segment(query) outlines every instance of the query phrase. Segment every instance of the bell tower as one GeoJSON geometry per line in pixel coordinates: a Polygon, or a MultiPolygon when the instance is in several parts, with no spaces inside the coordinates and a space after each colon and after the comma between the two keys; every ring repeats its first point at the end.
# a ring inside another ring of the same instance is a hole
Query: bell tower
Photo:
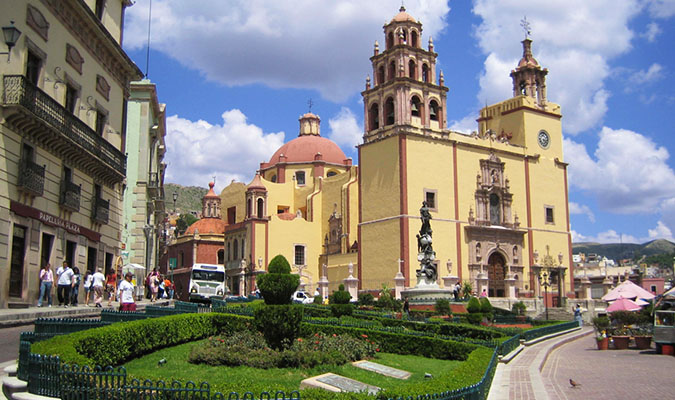
{"type": "Polygon", "coordinates": [[[537,105],[544,108],[546,104],[546,86],[545,81],[548,71],[545,67],[543,70],[532,54],[531,48],[532,40],[526,37],[522,42],[523,48],[523,55],[516,69],[511,71],[511,75],[513,83],[513,96],[516,97],[522,95],[535,99],[537,105]]]}
{"type": "Polygon", "coordinates": [[[402,5],[396,16],[383,27],[385,36],[385,49],[381,53],[379,43],[375,42],[373,55],[370,59],[372,64],[372,82],[369,76],[366,81],[366,88],[362,93],[365,109],[364,134],[364,144],[399,132],[402,126],[422,134],[426,131],[440,131],[446,129],[445,109],[447,88],[443,86],[443,74],[440,72],[440,80],[436,82],[436,59],[437,55],[434,51],[433,40],[429,38],[427,50],[423,49],[421,44],[422,32],[422,24],[414,19],[402,5]]]}

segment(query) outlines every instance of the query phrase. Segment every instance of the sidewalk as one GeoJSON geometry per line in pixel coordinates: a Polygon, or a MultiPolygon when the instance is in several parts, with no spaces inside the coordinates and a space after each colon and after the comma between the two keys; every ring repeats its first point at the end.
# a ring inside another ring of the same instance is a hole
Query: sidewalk
{"type": "Polygon", "coordinates": [[[528,346],[507,364],[499,363],[496,370],[489,394],[488,400],[504,400],[511,399],[526,400],[535,399],[540,400],[549,398],[548,392],[543,380],[541,371],[550,353],[555,349],[562,345],[593,333],[593,328],[585,325],[582,329],[528,346]]]}
{"type": "MultiPolygon", "coordinates": [[[[108,302],[104,300],[101,308],[96,308],[91,301],[89,306],[82,304],[75,306],[65,307],[55,305],[51,307],[41,307],[33,306],[26,308],[12,308],[0,309],[0,329],[8,327],[33,324],[36,319],[41,318],[92,318],[99,317],[103,309],[119,310],[119,302],[113,302],[111,307],[107,306],[108,302]]],[[[168,306],[172,304],[172,300],[164,299],[151,303],[150,300],[145,299],[136,302],[138,311],[143,310],[146,306],[152,304],[162,306],[168,306]]]]}

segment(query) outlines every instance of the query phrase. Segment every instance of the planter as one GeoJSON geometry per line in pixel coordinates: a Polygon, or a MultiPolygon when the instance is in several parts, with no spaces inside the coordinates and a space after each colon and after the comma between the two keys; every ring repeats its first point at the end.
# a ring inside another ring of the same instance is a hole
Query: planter
{"type": "Polygon", "coordinates": [[[597,342],[598,350],[608,350],[609,342],[609,338],[603,338],[601,339],[597,339],[597,342]]]}
{"type": "Polygon", "coordinates": [[[614,348],[618,350],[621,350],[628,349],[630,340],[630,336],[612,336],[612,339],[614,344],[614,348]]]}
{"type": "Polygon", "coordinates": [[[652,348],[651,347],[652,336],[636,336],[634,337],[637,349],[643,350],[648,349],[652,348]]]}

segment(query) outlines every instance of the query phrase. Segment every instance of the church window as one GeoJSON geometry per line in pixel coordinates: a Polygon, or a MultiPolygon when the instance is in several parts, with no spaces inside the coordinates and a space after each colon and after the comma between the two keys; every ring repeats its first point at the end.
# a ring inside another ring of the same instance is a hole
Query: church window
{"type": "Polygon", "coordinates": [[[224,264],[224,249],[219,249],[217,253],[217,264],[224,264]]]}
{"type": "Polygon", "coordinates": [[[407,42],[407,34],[406,30],[402,29],[401,28],[401,33],[399,37],[400,37],[401,43],[399,44],[406,44],[407,42]]]}
{"type": "Polygon", "coordinates": [[[270,180],[272,181],[270,182],[276,183],[277,181],[277,175],[275,174],[276,175],[272,175],[270,180]]]}
{"type": "Polygon", "coordinates": [[[379,106],[376,102],[370,106],[368,120],[369,118],[370,128],[369,130],[379,129],[379,106]]]}
{"type": "Polygon", "coordinates": [[[554,210],[552,206],[545,206],[545,213],[546,223],[549,224],[553,224],[554,222],[554,210]]]}
{"type": "Polygon", "coordinates": [[[418,47],[418,36],[417,31],[413,30],[411,33],[411,38],[410,43],[412,47],[418,47]]]}
{"type": "Polygon", "coordinates": [[[395,121],[394,110],[394,103],[392,98],[388,98],[385,103],[385,111],[384,109],[386,121],[385,125],[393,125],[395,121]]]}
{"type": "Polygon", "coordinates": [[[414,60],[410,60],[409,63],[409,78],[413,79],[417,79],[416,66],[416,64],[414,60]]]}
{"type": "Polygon", "coordinates": [[[232,206],[234,207],[229,207],[227,210],[227,222],[230,226],[231,225],[236,223],[236,206],[232,206]]]}
{"type": "Polygon", "coordinates": [[[289,212],[289,207],[287,206],[277,206],[277,214],[281,214],[289,212]]]}
{"type": "Polygon", "coordinates": [[[303,171],[297,171],[295,174],[296,181],[297,185],[305,185],[305,172],[303,171]]]}
{"type": "Polygon", "coordinates": [[[387,37],[387,49],[389,49],[393,47],[394,43],[394,36],[393,32],[389,32],[389,33],[387,37]]]}
{"type": "Polygon", "coordinates": [[[305,246],[303,245],[295,245],[294,250],[294,265],[305,265],[305,246]]]}
{"type": "Polygon", "coordinates": [[[244,258],[245,248],[245,241],[243,238],[241,241],[241,256],[242,260],[244,258]]]}
{"type": "Polygon", "coordinates": [[[263,218],[264,216],[264,200],[261,198],[260,197],[257,201],[257,217],[259,218],[263,218]]]}
{"type": "Polygon", "coordinates": [[[424,192],[424,200],[425,200],[430,211],[437,211],[437,191],[435,190],[425,189],[424,192]]]}
{"type": "Polygon", "coordinates": [[[251,217],[252,213],[252,200],[250,197],[247,201],[247,217],[251,217]]]}
{"type": "Polygon", "coordinates": [[[239,244],[237,239],[234,239],[233,246],[233,259],[236,260],[239,258],[238,255],[238,244],[239,244]]]}
{"type": "Polygon", "coordinates": [[[430,120],[437,121],[439,120],[439,108],[438,103],[434,100],[432,100],[429,105],[430,116],[430,120]]]}
{"type": "Polygon", "coordinates": [[[384,83],[385,81],[385,69],[383,65],[379,66],[377,76],[377,80],[376,84],[380,85],[384,83]]]}
{"type": "Polygon", "coordinates": [[[501,204],[500,200],[499,195],[492,193],[489,198],[490,210],[490,221],[491,225],[501,225],[501,204]]]}
{"type": "Polygon", "coordinates": [[[423,82],[427,83],[430,82],[429,75],[429,68],[427,64],[423,64],[422,67],[422,78],[423,82]]]}
{"type": "Polygon", "coordinates": [[[418,96],[413,96],[411,100],[411,116],[418,117],[422,116],[421,115],[421,101],[418,96]]]}
{"type": "Polygon", "coordinates": [[[525,81],[521,81],[519,85],[519,91],[521,95],[526,95],[526,85],[525,81]]]}
{"type": "Polygon", "coordinates": [[[337,172],[332,170],[327,173],[327,177],[331,177],[337,175],[337,172]]]}
{"type": "Polygon", "coordinates": [[[396,75],[396,66],[395,61],[392,60],[389,65],[389,70],[388,72],[389,76],[389,80],[391,80],[395,79],[396,75]]]}

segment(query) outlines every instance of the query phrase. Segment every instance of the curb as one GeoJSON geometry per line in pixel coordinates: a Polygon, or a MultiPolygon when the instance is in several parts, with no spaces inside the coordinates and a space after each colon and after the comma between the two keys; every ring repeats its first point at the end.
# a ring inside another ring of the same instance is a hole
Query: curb
{"type": "Polygon", "coordinates": [[[546,352],[541,363],[538,368],[540,373],[542,371],[544,366],[547,361],[550,354],[556,349],[563,345],[582,338],[586,336],[590,335],[595,331],[590,330],[586,332],[581,332],[577,335],[572,336],[564,339],[558,342],[551,346],[546,352]]]}

